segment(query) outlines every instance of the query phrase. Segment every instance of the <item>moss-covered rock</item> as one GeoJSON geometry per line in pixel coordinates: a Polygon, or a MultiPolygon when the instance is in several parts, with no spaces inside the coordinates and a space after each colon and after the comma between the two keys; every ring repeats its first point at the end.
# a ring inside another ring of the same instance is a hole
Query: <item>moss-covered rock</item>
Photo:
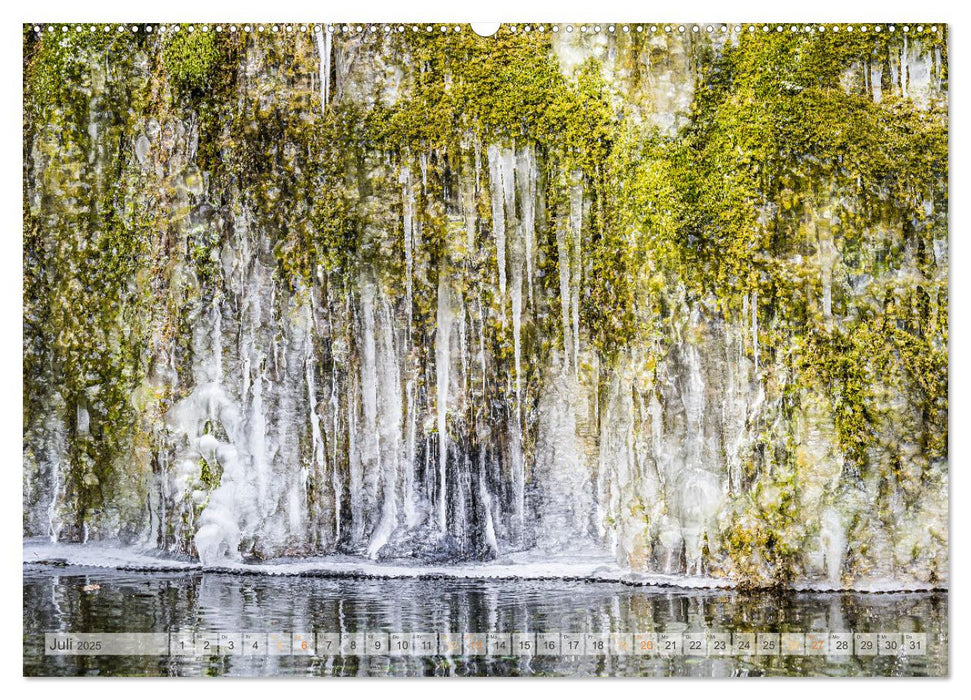
{"type": "Polygon", "coordinates": [[[164,32],[24,31],[25,534],[70,539],[122,537],[200,556],[272,556],[285,553],[446,551],[474,557],[545,542],[596,541],[635,570],[721,575],[755,586],[825,578],[835,585],[876,577],[939,581],[946,571],[947,397],[947,41],[943,27],[921,33],[727,31],[685,36],[647,32],[554,34],[506,26],[490,39],[454,29],[232,32],[187,25],[164,32]],[[555,535],[521,526],[524,520],[569,530],[555,535]],[[918,534],[917,517],[934,522],[931,534],[918,534]]]}

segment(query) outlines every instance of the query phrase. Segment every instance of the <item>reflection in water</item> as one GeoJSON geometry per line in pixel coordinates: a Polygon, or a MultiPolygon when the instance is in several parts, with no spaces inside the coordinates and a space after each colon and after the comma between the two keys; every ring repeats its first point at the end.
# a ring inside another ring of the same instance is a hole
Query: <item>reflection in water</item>
{"type": "Polygon", "coordinates": [[[358,580],[333,578],[144,573],[65,567],[24,567],[24,675],[70,675],[251,676],[274,675],[345,676],[496,675],[638,676],[851,675],[901,676],[947,674],[947,594],[813,594],[678,590],[563,581],[358,580]],[[821,630],[867,632],[926,632],[929,650],[924,657],[770,657],[736,658],[607,656],[512,658],[445,656],[418,658],[376,657],[50,657],[43,654],[43,632],[247,632],[365,632],[804,632],[821,630]],[[82,590],[93,583],[101,586],[96,590],[82,590]]]}

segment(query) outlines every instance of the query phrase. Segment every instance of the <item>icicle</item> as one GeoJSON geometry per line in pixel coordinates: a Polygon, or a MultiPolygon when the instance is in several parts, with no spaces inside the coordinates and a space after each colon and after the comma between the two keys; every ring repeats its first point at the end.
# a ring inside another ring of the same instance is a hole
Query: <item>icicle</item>
{"type": "Polygon", "coordinates": [[[516,407],[518,412],[520,407],[522,374],[521,361],[521,328],[522,306],[522,270],[517,266],[513,272],[513,284],[511,298],[512,303],[513,325],[515,378],[516,407]]]}
{"type": "Polygon", "coordinates": [[[748,328],[749,310],[749,294],[745,293],[742,298],[741,329],[743,337],[743,344],[748,338],[749,332],[748,328]]]}
{"type": "Polygon", "coordinates": [[[413,307],[413,248],[415,205],[414,191],[412,187],[410,170],[403,166],[399,180],[402,186],[404,247],[406,274],[406,301],[405,301],[407,317],[406,342],[410,347],[413,307]]]}
{"type": "Polygon", "coordinates": [[[535,215],[536,181],[537,177],[535,155],[531,147],[527,147],[520,152],[516,170],[518,195],[522,214],[520,222],[525,253],[526,281],[527,295],[531,306],[533,302],[535,215]]]}
{"type": "Polygon", "coordinates": [[[261,265],[256,265],[246,283],[246,305],[248,312],[247,324],[241,338],[243,351],[247,359],[247,375],[246,379],[249,383],[249,392],[244,394],[244,402],[248,398],[245,443],[256,484],[258,513],[261,518],[269,511],[268,494],[270,475],[270,465],[267,459],[267,422],[264,407],[264,394],[266,354],[260,350],[258,334],[264,322],[261,295],[264,280],[261,265]]]}
{"type": "Polygon", "coordinates": [[[354,384],[349,378],[347,413],[348,456],[349,466],[349,491],[351,523],[351,534],[352,542],[356,543],[362,538],[364,523],[363,490],[363,480],[362,465],[358,445],[357,433],[358,429],[356,413],[358,393],[354,384]]]}
{"type": "Polygon", "coordinates": [[[329,93],[332,53],[332,33],[328,31],[326,24],[321,24],[321,30],[314,32],[320,59],[320,69],[319,73],[320,81],[320,95],[322,108],[325,112],[329,101],[329,93]]]}
{"type": "Polygon", "coordinates": [[[477,136],[474,139],[474,156],[475,160],[474,165],[475,190],[476,196],[481,190],[481,144],[477,136]]]}
{"type": "MultiPolygon", "coordinates": [[[[345,388],[347,420],[348,458],[349,471],[348,492],[350,507],[350,541],[357,545],[363,537],[365,518],[363,499],[363,468],[358,431],[358,408],[362,392],[356,381],[354,373],[348,372],[346,376],[345,388]]],[[[344,317],[349,321],[352,316],[351,309],[351,295],[345,297],[344,317]]]]}
{"type": "Polygon", "coordinates": [[[577,438],[576,397],[579,391],[579,383],[570,371],[568,364],[562,364],[555,355],[550,360],[547,372],[548,380],[543,383],[537,409],[535,455],[531,480],[542,485],[536,492],[536,500],[531,506],[538,543],[545,548],[553,548],[559,551],[574,547],[589,535],[588,528],[593,511],[592,486],[584,454],[577,438]]]}
{"type": "Polygon", "coordinates": [[[513,480],[513,517],[512,521],[514,542],[521,547],[525,544],[525,468],[522,450],[522,431],[519,416],[512,416],[508,423],[510,461],[513,480]]]}
{"type": "Polygon", "coordinates": [[[375,324],[376,286],[371,279],[361,280],[361,361],[360,365],[361,387],[361,398],[364,420],[363,428],[364,438],[360,447],[362,464],[364,472],[365,507],[370,511],[375,506],[381,475],[380,452],[380,439],[377,422],[378,408],[378,390],[376,330],[375,324]]]}
{"type": "Polygon", "coordinates": [[[447,426],[447,410],[449,387],[451,327],[452,321],[451,295],[445,273],[442,269],[439,277],[436,346],[437,422],[439,445],[439,473],[437,518],[440,531],[447,532],[447,471],[448,449],[447,426]]]}
{"type": "Polygon", "coordinates": [[[492,498],[489,492],[485,477],[486,469],[486,449],[484,445],[480,445],[479,452],[479,492],[480,498],[485,515],[484,528],[484,533],[486,541],[490,554],[494,556],[498,555],[499,550],[492,513],[492,498]]]}
{"type": "Polygon", "coordinates": [[[305,362],[305,368],[311,432],[311,461],[315,470],[315,475],[322,475],[326,462],[325,446],[321,429],[321,419],[317,412],[317,402],[314,371],[313,343],[307,343],[307,356],[305,362]]]}
{"type": "Polygon", "coordinates": [[[89,434],[90,417],[84,400],[83,399],[76,405],[76,433],[79,435],[85,436],[89,434]]]}
{"type": "MultiPolygon", "coordinates": [[[[172,431],[188,438],[189,452],[180,454],[176,466],[177,478],[183,479],[197,471],[199,455],[219,462],[223,471],[219,486],[208,495],[207,505],[200,516],[193,540],[200,559],[204,564],[239,556],[239,546],[243,532],[251,532],[259,523],[267,490],[265,449],[266,425],[262,402],[262,362],[256,361],[256,382],[252,380],[254,360],[259,358],[255,342],[255,330],[260,324],[259,294],[261,281],[260,268],[256,265],[250,277],[239,280],[244,288],[242,308],[245,317],[240,334],[238,352],[243,359],[242,394],[243,409],[231,401],[222,388],[222,345],[221,316],[218,301],[212,306],[210,331],[206,332],[206,324],[199,324],[193,349],[196,360],[192,369],[196,385],[192,392],[169,411],[168,420],[172,431]],[[200,427],[211,419],[219,420],[229,437],[229,443],[221,442],[208,432],[200,436],[200,427]]],[[[186,535],[178,530],[174,533],[177,541],[186,535]]]]}
{"type": "Polygon", "coordinates": [[[687,375],[684,382],[681,399],[684,407],[687,426],[690,437],[687,445],[689,456],[695,455],[701,451],[702,428],[701,423],[706,410],[705,395],[705,384],[701,372],[701,362],[698,350],[694,345],[688,345],[684,351],[684,362],[687,375]]]}
{"type": "Polygon", "coordinates": [[[751,312],[751,320],[753,351],[755,371],[757,377],[759,370],[759,358],[758,335],[758,294],[757,289],[753,289],[752,293],[751,312]]]}
{"type": "Polygon", "coordinates": [[[485,315],[483,307],[481,293],[477,298],[478,305],[479,327],[479,353],[480,369],[482,380],[481,393],[482,397],[487,396],[488,381],[488,377],[486,369],[485,328],[485,315]]]}
{"type": "Polygon", "coordinates": [[[468,319],[468,309],[463,299],[459,296],[458,303],[459,306],[458,323],[459,364],[460,372],[459,382],[461,395],[467,398],[469,389],[468,382],[469,375],[468,366],[468,327],[467,323],[468,319]]]}
{"type": "Polygon", "coordinates": [[[506,148],[501,151],[499,163],[501,188],[507,223],[516,216],[515,207],[515,151],[511,148],[506,148]]]}
{"type": "Polygon", "coordinates": [[[879,103],[881,102],[883,97],[882,88],[882,82],[883,70],[882,63],[873,62],[870,69],[871,74],[870,81],[870,89],[874,102],[879,103]]]}
{"type": "Polygon", "coordinates": [[[464,219],[466,238],[465,243],[467,254],[472,255],[475,250],[475,242],[477,215],[476,210],[476,184],[474,180],[469,178],[467,173],[463,171],[460,176],[460,188],[462,204],[462,214],[464,219]]]}
{"type": "Polygon", "coordinates": [[[832,263],[828,263],[821,271],[823,291],[822,298],[823,314],[828,326],[832,323],[832,277],[833,279],[832,263]]]}
{"type": "Polygon", "coordinates": [[[513,149],[504,149],[499,156],[498,167],[502,193],[502,203],[504,210],[504,221],[507,228],[512,225],[513,236],[504,244],[508,247],[506,263],[510,271],[510,294],[512,307],[515,372],[515,386],[517,419],[520,412],[521,380],[521,322],[523,306],[523,273],[524,259],[523,228],[516,215],[516,157],[513,149]]]}
{"type": "MultiPolygon", "coordinates": [[[[583,189],[582,184],[573,184],[570,191],[570,227],[572,235],[571,276],[571,306],[573,330],[573,366],[576,371],[579,365],[579,298],[582,280],[581,253],[582,235],[583,189]]],[[[574,174],[574,179],[581,183],[582,174],[578,172],[574,174]]]]}
{"type": "Polygon", "coordinates": [[[535,166],[531,149],[527,148],[519,153],[516,165],[515,177],[516,187],[522,213],[517,229],[517,239],[513,247],[514,254],[512,263],[513,279],[513,308],[516,378],[517,408],[520,402],[521,388],[521,319],[523,303],[522,296],[523,281],[522,276],[524,265],[526,270],[526,285],[528,297],[532,301],[532,286],[533,273],[532,256],[533,238],[535,222],[535,166]]]}
{"type": "Polygon", "coordinates": [[[219,304],[219,296],[217,295],[214,300],[213,305],[213,313],[214,319],[213,326],[212,341],[214,365],[214,375],[212,380],[220,384],[223,379],[223,363],[222,330],[221,328],[222,316],[219,304]]]}
{"type": "Polygon", "coordinates": [[[249,451],[251,455],[258,488],[258,503],[262,514],[266,513],[268,505],[267,500],[269,472],[269,466],[266,459],[266,421],[263,402],[263,370],[258,368],[255,380],[252,385],[249,436],[249,451]]]}
{"type": "Polygon", "coordinates": [[[338,456],[339,414],[340,407],[337,392],[337,375],[336,368],[332,367],[331,384],[331,393],[329,401],[332,418],[332,457],[331,484],[334,497],[334,513],[335,543],[340,541],[342,531],[341,508],[343,497],[343,489],[339,466],[338,456]]]}
{"type": "Polygon", "coordinates": [[[415,506],[415,476],[417,421],[415,390],[415,380],[410,376],[406,383],[406,400],[407,422],[405,441],[406,462],[405,467],[404,500],[405,522],[408,527],[413,527],[417,522],[417,512],[415,506]]]}
{"type": "Polygon", "coordinates": [[[431,469],[430,465],[431,453],[431,447],[432,443],[430,434],[426,432],[424,442],[423,459],[424,489],[431,499],[435,486],[436,476],[431,469]]]}
{"type": "MultiPolygon", "coordinates": [[[[52,483],[51,488],[51,498],[47,510],[48,534],[51,542],[57,542],[60,538],[60,533],[62,525],[59,515],[59,503],[63,496],[64,480],[62,476],[63,461],[66,454],[67,442],[67,432],[63,422],[57,416],[56,410],[52,410],[51,415],[47,422],[47,428],[50,436],[48,444],[48,449],[51,454],[49,458],[52,483]]],[[[61,404],[60,398],[58,394],[54,406],[61,404]]]]}
{"type": "Polygon", "coordinates": [[[903,40],[903,44],[901,56],[901,66],[900,73],[902,98],[907,98],[909,93],[909,76],[910,78],[908,51],[908,44],[907,35],[904,33],[903,40]]]}
{"type": "Polygon", "coordinates": [[[564,363],[566,367],[570,367],[573,353],[573,345],[571,321],[571,298],[572,294],[570,282],[571,274],[570,256],[565,228],[561,220],[556,227],[561,308],[562,326],[564,350],[564,363]]]}
{"type": "Polygon", "coordinates": [[[380,518],[368,547],[368,555],[374,559],[390,538],[397,524],[398,507],[396,494],[401,446],[402,413],[399,370],[394,345],[394,323],[390,307],[386,299],[381,294],[379,323],[377,327],[377,351],[376,364],[378,384],[379,412],[377,431],[379,442],[379,456],[383,495],[380,518]]]}
{"type": "Polygon", "coordinates": [[[467,524],[468,518],[466,502],[466,494],[469,486],[468,482],[469,468],[468,461],[469,457],[467,452],[460,452],[457,456],[459,460],[453,460],[453,470],[457,470],[457,487],[452,499],[454,511],[452,530],[452,534],[463,549],[467,546],[467,524]]]}
{"type": "Polygon", "coordinates": [[[502,179],[500,171],[500,158],[498,146],[493,145],[488,147],[488,153],[493,222],[493,231],[497,252],[497,262],[499,281],[499,297],[500,305],[503,309],[502,318],[505,319],[506,267],[506,248],[505,233],[506,229],[504,201],[502,191],[502,179]]]}
{"type": "Polygon", "coordinates": [[[56,462],[52,467],[52,473],[53,481],[51,489],[52,495],[47,511],[48,523],[48,535],[51,542],[54,543],[58,542],[60,531],[60,524],[57,517],[57,506],[61,488],[60,465],[56,462]]]}

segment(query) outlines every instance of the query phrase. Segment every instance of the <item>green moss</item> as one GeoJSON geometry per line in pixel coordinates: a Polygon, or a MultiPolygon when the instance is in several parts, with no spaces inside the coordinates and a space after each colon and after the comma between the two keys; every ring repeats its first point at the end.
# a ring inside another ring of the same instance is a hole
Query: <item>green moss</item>
{"type": "Polygon", "coordinates": [[[127,62],[134,52],[147,49],[145,35],[126,32],[104,31],[105,25],[84,25],[84,31],[64,31],[64,25],[44,25],[41,34],[34,33],[31,27],[24,26],[24,90],[25,126],[37,121],[50,120],[53,113],[57,116],[87,108],[87,102],[79,99],[79,89],[90,84],[91,57],[101,55],[113,55],[127,62]]]}
{"type": "Polygon", "coordinates": [[[829,332],[819,329],[807,336],[807,346],[803,355],[803,369],[807,379],[818,379],[820,387],[831,397],[835,424],[840,441],[849,457],[861,466],[867,462],[867,448],[874,442],[876,416],[870,398],[870,390],[874,382],[873,350],[883,348],[874,348],[864,332],[848,336],[838,331],[829,332]]]}
{"type": "Polygon", "coordinates": [[[135,416],[130,397],[143,371],[141,351],[143,322],[132,283],[146,252],[143,227],[131,208],[124,161],[113,156],[124,151],[127,135],[147,102],[146,79],[134,66],[146,45],[142,37],[106,32],[98,25],[95,32],[49,32],[25,42],[25,121],[31,137],[30,149],[25,148],[25,186],[31,182],[40,196],[27,198],[25,229],[34,233],[25,240],[25,292],[25,320],[36,325],[44,343],[25,349],[25,396],[45,397],[53,386],[63,399],[63,416],[49,416],[50,406],[25,401],[25,424],[29,429],[52,418],[65,421],[72,432],[81,430],[72,418],[82,405],[89,416],[89,430],[70,439],[65,489],[73,495],[73,522],[66,523],[67,532],[97,531],[106,518],[120,523],[122,534],[137,531],[142,497],[140,476],[129,458],[133,444],[135,416]],[[104,104],[126,104],[127,110],[103,109],[104,104]],[[101,93],[104,103],[91,100],[92,90],[101,93]]]}
{"type": "Polygon", "coordinates": [[[867,464],[867,450],[879,442],[881,429],[887,427],[881,414],[889,410],[881,405],[877,391],[882,387],[905,396],[917,412],[916,424],[907,425],[899,416],[892,417],[893,429],[920,444],[927,458],[945,457],[947,453],[947,359],[939,338],[927,324],[929,314],[918,307],[907,309],[893,299],[881,315],[853,327],[848,331],[815,329],[806,334],[806,346],[800,356],[801,368],[806,382],[816,382],[830,398],[840,442],[849,457],[861,467],[867,464]]]}
{"type": "Polygon", "coordinates": [[[190,25],[179,25],[179,31],[166,33],[161,53],[162,63],[171,83],[176,90],[184,94],[203,93],[212,87],[216,80],[217,71],[225,69],[215,31],[202,32],[200,28],[190,32],[190,25]]]}
{"type": "MultiPolygon", "coordinates": [[[[832,235],[849,274],[878,273],[903,265],[903,248],[879,253],[888,239],[882,227],[900,225],[921,254],[915,259],[927,283],[936,273],[928,251],[947,226],[935,213],[947,207],[947,106],[933,101],[925,111],[902,99],[900,89],[888,84],[879,103],[861,90],[846,90],[845,77],[855,64],[900,50],[902,39],[845,34],[807,37],[801,35],[744,33],[737,47],[727,47],[698,86],[689,126],[673,139],[627,136],[613,155],[611,202],[615,207],[603,237],[602,254],[594,248],[596,272],[588,315],[603,348],[627,345],[633,336],[650,337],[651,329],[642,319],[658,319],[657,333],[671,325],[664,297],[673,286],[684,283],[689,299],[715,294],[722,314],[748,324],[741,316],[742,300],[757,291],[762,365],[795,353],[796,383],[820,380],[831,400],[841,443],[855,462],[863,464],[879,429],[879,412],[870,391],[890,362],[914,389],[913,400],[934,427],[931,432],[946,435],[944,401],[946,328],[919,323],[920,309],[904,320],[894,306],[853,318],[846,305],[860,307],[861,301],[844,300],[840,277],[834,277],[834,313],[843,314],[838,327],[830,330],[819,316],[819,268],[810,264],[819,246],[814,222],[832,215],[832,235]],[[657,277],[648,294],[636,284],[657,277]],[[638,310],[637,302],[647,298],[653,308],[638,310]]],[[[925,437],[920,441],[940,455],[945,447],[925,437]]]]}
{"type": "Polygon", "coordinates": [[[784,585],[801,572],[801,561],[805,536],[805,517],[798,509],[798,480],[796,470],[786,467],[762,478],[745,498],[741,499],[722,537],[722,543],[732,564],[734,577],[744,585],[760,587],[767,584],[784,585]]]}
{"type": "Polygon", "coordinates": [[[405,33],[394,42],[420,68],[411,74],[413,81],[405,97],[392,104],[379,103],[364,118],[365,131],[360,137],[374,147],[390,150],[427,151],[440,148],[457,149],[470,132],[483,143],[517,140],[542,144],[545,151],[564,157],[566,169],[582,168],[591,174],[609,150],[615,117],[610,110],[604,83],[599,73],[599,64],[592,60],[583,65],[572,80],[562,74],[550,49],[549,37],[536,33],[514,33],[504,30],[486,40],[471,33],[405,33]]]}
{"type": "Polygon", "coordinates": [[[207,490],[212,491],[218,488],[221,481],[223,470],[220,464],[211,465],[204,457],[200,457],[199,461],[200,467],[200,480],[207,490]]]}

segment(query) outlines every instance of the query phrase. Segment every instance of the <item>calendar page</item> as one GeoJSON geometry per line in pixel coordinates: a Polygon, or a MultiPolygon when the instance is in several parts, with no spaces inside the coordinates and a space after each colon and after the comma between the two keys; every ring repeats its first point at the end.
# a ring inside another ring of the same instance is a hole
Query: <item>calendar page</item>
{"type": "Polygon", "coordinates": [[[23,670],[25,676],[694,676],[945,676],[949,674],[948,243],[948,26],[943,23],[381,23],[283,21],[260,23],[25,24],[23,42],[23,670]]]}

